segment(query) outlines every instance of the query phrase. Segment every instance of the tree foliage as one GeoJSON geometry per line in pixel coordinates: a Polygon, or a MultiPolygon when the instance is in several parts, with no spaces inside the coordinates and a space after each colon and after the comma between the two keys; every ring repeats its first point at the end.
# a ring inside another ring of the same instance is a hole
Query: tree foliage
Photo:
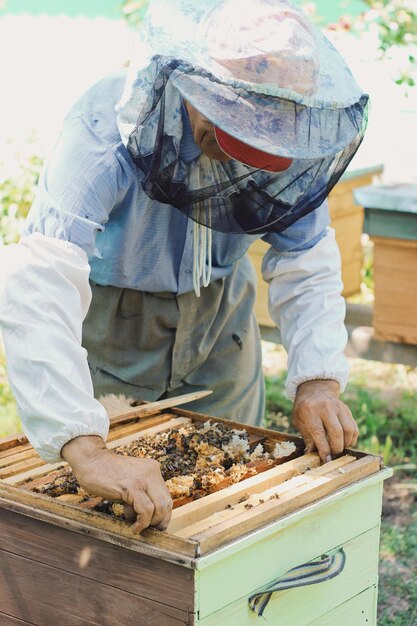
{"type": "Polygon", "coordinates": [[[417,81],[416,75],[417,69],[417,56],[414,51],[417,47],[417,5],[416,0],[362,0],[366,8],[358,17],[343,15],[336,24],[330,26],[336,30],[340,29],[361,32],[372,29],[376,29],[379,42],[379,47],[383,58],[395,49],[401,48],[411,50],[407,57],[407,62],[396,82],[413,88],[417,81]]]}

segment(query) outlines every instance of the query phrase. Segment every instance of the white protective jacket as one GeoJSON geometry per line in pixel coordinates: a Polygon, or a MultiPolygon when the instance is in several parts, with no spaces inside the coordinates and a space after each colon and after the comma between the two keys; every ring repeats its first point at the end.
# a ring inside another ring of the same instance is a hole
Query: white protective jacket
{"type": "MultiPolygon", "coordinates": [[[[106,439],[108,431],[108,418],[103,407],[94,397],[86,351],[81,347],[82,325],[91,301],[88,258],[84,251],[74,244],[36,233],[22,238],[19,244],[0,248],[0,320],[8,361],[8,375],[26,433],[32,444],[43,458],[51,463],[61,460],[60,450],[69,440],[82,435],[98,435],[106,439]]],[[[348,373],[347,362],[343,354],[347,336],[344,326],[345,304],[341,296],[340,257],[332,229],[328,228],[324,237],[312,248],[299,252],[277,253],[272,249],[265,255],[262,274],[269,285],[269,303],[271,316],[279,328],[289,359],[287,389],[290,397],[294,398],[298,386],[303,382],[314,379],[335,379],[344,390],[348,373]]]]}

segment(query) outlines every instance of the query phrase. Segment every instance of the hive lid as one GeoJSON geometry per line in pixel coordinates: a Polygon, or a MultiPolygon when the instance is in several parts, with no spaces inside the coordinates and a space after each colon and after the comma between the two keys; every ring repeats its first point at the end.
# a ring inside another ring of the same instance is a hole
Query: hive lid
{"type": "Polygon", "coordinates": [[[411,213],[417,213],[417,184],[397,184],[395,185],[368,185],[354,190],[354,195],[357,203],[366,208],[411,213]]]}

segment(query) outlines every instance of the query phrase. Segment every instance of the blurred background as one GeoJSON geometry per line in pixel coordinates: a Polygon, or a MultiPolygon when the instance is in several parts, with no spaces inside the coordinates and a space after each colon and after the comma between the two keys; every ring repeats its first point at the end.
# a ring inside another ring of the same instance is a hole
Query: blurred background
{"type": "MultiPolygon", "coordinates": [[[[313,21],[321,27],[347,60],[360,85],[371,95],[372,105],[368,133],[342,184],[336,188],[331,200],[332,219],[342,253],[345,289],[352,332],[350,346],[352,377],[344,398],[349,403],[361,429],[361,448],[381,455],[395,470],[394,478],[386,488],[381,553],[381,586],[378,623],[382,626],[410,626],[417,623],[417,516],[416,512],[417,482],[417,309],[413,310],[413,292],[417,284],[417,52],[417,0],[323,0],[300,2],[313,21]],[[388,293],[390,301],[404,298],[393,313],[393,323],[388,329],[383,293],[388,293]],[[393,248],[397,240],[407,241],[408,259],[401,258],[401,248],[393,248]],[[370,347],[357,350],[358,338],[370,341],[370,347]],[[384,260],[389,259],[389,270],[384,272],[384,260]],[[366,185],[366,194],[356,191],[366,185]]],[[[33,199],[42,163],[54,145],[64,115],[80,94],[101,77],[127,64],[148,1],[141,0],[0,0],[0,48],[2,92],[0,104],[0,246],[17,242],[25,217],[33,199]]],[[[257,313],[264,330],[264,366],[268,389],[267,426],[290,431],[291,404],[284,394],[286,356],[260,302],[257,313]]],[[[20,430],[20,423],[7,379],[5,359],[0,346],[0,436],[20,430]]],[[[257,266],[263,250],[252,250],[253,261],[257,266]]]]}

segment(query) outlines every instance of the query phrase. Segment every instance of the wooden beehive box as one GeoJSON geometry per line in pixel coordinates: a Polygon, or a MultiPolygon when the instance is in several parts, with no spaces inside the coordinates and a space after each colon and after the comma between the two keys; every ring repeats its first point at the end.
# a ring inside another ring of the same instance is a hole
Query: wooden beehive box
{"type": "Polygon", "coordinates": [[[376,338],[393,342],[417,345],[417,303],[413,296],[417,288],[417,185],[371,186],[358,190],[357,195],[363,201],[366,208],[365,230],[371,237],[374,243],[374,281],[375,285],[374,324],[376,338]]]}
{"type": "Polygon", "coordinates": [[[417,292],[417,241],[409,241],[398,239],[373,237],[374,245],[374,263],[375,295],[374,318],[375,338],[393,342],[417,345],[417,302],[412,295],[417,292]]]}
{"type": "MultiPolygon", "coordinates": [[[[335,187],[329,197],[329,206],[331,225],[335,230],[336,238],[341,254],[342,265],[343,295],[347,297],[360,291],[362,262],[363,258],[361,242],[361,236],[363,231],[364,211],[363,207],[356,205],[352,190],[364,185],[369,185],[372,181],[373,176],[380,174],[382,170],[381,166],[347,173],[335,187]]],[[[262,278],[261,268],[263,256],[270,246],[259,239],[249,249],[250,257],[255,267],[258,278],[258,290],[255,311],[259,325],[275,326],[269,315],[268,308],[268,287],[262,278]]]]}
{"type": "MultiPolygon", "coordinates": [[[[325,582],[277,593],[271,599],[264,616],[269,623],[290,626],[348,624],[356,626],[375,624],[379,533],[382,482],[391,472],[382,468],[380,458],[349,450],[339,458],[322,467],[316,454],[304,455],[302,440],[262,429],[231,424],[247,430],[252,441],[262,441],[269,450],[277,442],[291,439],[296,445],[296,451],[289,460],[223,489],[175,509],[167,533],[149,529],[140,536],[134,536],[126,522],[88,509],[85,505],[65,502],[32,491],[33,487],[45,481],[48,473],[57,471],[60,464],[46,465],[22,436],[3,439],[0,445],[0,624],[7,626],[26,624],[41,626],[109,626],[130,624],[163,626],[184,624],[243,626],[262,622],[249,608],[248,597],[294,568],[342,545],[346,556],[346,566],[340,575],[325,582]]],[[[149,418],[113,425],[107,443],[113,448],[148,432],[176,427],[183,423],[207,421],[208,417],[179,409],[172,409],[149,418]]]]}

